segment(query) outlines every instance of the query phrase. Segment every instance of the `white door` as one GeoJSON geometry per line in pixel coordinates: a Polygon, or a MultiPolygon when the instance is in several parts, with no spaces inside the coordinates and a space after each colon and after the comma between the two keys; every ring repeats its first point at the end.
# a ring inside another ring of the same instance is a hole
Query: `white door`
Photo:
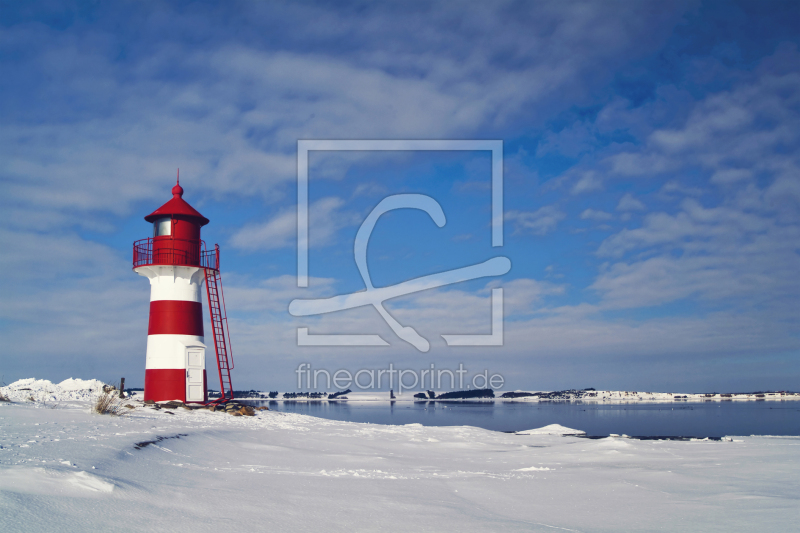
{"type": "Polygon", "coordinates": [[[203,377],[205,366],[205,350],[198,348],[190,348],[187,350],[186,381],[186,402],[200,402],[204,401],[205,392],[204,388],[203,377]]]}

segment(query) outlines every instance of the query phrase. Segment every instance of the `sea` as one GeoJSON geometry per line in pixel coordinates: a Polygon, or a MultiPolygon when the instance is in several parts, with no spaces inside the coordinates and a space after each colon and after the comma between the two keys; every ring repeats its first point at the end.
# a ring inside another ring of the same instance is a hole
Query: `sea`
{"type": "Polygon", "coordinates": [[[673,438],[719,438],[724,436],[777,435],[800,436],[800,401],[761,401],[676,403],[601,403],[574,401],[568,402],[483,402],[479,401],[443,402],[346,402],[310,401],[266,401],[251,400],[244,403],[256,406],[266,405],[271,410],[309,415],[326,419],[389,425],[420,424],[428,426],[474,426],[494,431],[515,432],[556,424],[583,431],[590,436],[625,435],[642,438],[668,437],[673,438]]]}

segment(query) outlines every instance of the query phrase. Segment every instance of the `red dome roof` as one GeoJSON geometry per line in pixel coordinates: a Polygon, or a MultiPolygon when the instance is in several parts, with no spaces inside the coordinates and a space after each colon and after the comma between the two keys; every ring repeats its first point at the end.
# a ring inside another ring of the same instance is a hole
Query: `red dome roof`
{"type": "Polygon", "coordinates": [[[195,218],[201,227],[209,223],[209,220],[202,215],[182,199],[183,189],[178,182],[172,189],[173,198],[149,215],[143,218],[148,222],[153,222],[158,218],[166,216],[177,215],[189,218],[195,218]]]}

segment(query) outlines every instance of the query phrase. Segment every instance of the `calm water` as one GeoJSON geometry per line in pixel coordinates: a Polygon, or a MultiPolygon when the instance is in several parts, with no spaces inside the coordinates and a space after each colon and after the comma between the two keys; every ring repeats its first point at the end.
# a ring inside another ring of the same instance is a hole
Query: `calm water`
{"type": "Polygon", "coordinates": [[[497,431],[518,431],[556,424],[585,431],[589,435],[627,434],[633,436],[668,436],[721,437],[727,435],[800,435],[800,401],[774,402],[718,402],[657,404],[653,403],[622,404],[591,404],[574,402],[510,403],[461,402],[457,403],[427,402],[403,403],[339,402],[297,402],[249,401],[250,405],[266,405],[272,410],[304,414],[328,419],[358,422],[397,425],[416,423],[431,426],[452,426],[469,425],[497,431]]]}

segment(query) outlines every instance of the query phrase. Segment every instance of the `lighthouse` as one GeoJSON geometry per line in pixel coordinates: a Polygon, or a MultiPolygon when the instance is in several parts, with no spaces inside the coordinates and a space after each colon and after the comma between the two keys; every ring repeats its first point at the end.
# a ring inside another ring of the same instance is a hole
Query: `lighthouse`
{"type": "Polygon", "coordinates": [[[144,399],[158,402],[175,400],[188,403],[203,403],[208,402],[206,362],[207,351],[203,323],[203,299],[207,300],[212,332],[211,338],[220,381],[220,400],[232,399],[230,375],[231,365],[230,341],[219,270],[219,246],[207,251],[200,230],[210,222],[183,199],[183,191],[178,180],[172,190],[172,198],[145,218],[153,226],[153,236],[133,243],[133,270],[150,281],[150,303],[145,372],[144,399]]]}

